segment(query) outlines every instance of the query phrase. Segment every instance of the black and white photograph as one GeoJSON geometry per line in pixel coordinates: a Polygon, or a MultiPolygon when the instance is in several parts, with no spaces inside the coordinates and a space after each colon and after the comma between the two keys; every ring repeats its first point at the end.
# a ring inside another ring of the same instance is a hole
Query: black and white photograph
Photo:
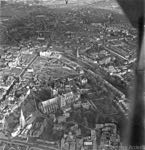
{"type": "Polygon", "coordinates": [[[0,150],[145,150],[145,36],[144,31],[145,27],[144,20],[144,0],[1,0],[0,13],[0,150]]]}

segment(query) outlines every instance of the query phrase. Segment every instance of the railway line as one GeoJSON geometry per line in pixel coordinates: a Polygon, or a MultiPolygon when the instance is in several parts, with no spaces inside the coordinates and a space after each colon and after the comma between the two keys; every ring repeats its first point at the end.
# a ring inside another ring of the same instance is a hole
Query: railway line
{"type": "Polygon", "coordinates": [[[108,87],[117,93],[122,97],[123,96],[124,98],[125,95],[115,87],[106,80],[104,79],[105,75],[101,73],[104,72],[98,65],[96,66],[92,65],[85,61],[83,61],[79,59],[72,56],[68,56],[66,57],[71,59],[69,60],[75,61],[81,66],[83,67],[85,71],[86,71],[95,77],[99,78],[99,79],[105,83],[108,87]],[[99,70],[96,70],[97,69],[99,70]]]}
{"type": "Polygon", "coordinates": [[[128,59],[124,57],[125,55],[126,54],[122,55],[122,52],[117,51],[120,49],[116,50],[115,51],[116,47],[115,48],[113,47],[108,46],[110,47],[107,46],[103,46],[104,49],[114,55],[118,57],[123,60],[127,61],[128,59]]]}
{"type": "Polygon", "coordinates": [[[16,144],[17,148],[18,146],[22,146],[26,148],[28,150],[33,150],[31,149],[40,150],[59,150],[58,144],[57,146],[52,146],[52,144],[50,145],[46,143],[42,142],[40,142],[36,140],[36,142],[33,142],[33,143],[26,140],[24,141],[21,140],[23,139],[17,140],[19,139],[11,139],[4,137],[6,138],[0,138],[0,141],[3,143],[10,144],[8,145],[13,145],[14,148],[16,144]]]}
{"type": "MultiPolygon", "coordinates": [[[[89,63],[73,57],[74,56],[68,56],[66,57],[71,59],[70,60],[77,62],[79,65],[84,67],[83,69],[89,74],[95,78],[99,79],[101,81],[111,90],[117,94],[115,95],[117,95],[121,98],[119,99],[123,99],[126,100],[125,95],[124,93],[123,93],[119,90],[106,80],[103,78],[102,77],[100,73],[98,75],[98,69],[96,72],[96,67],[93,66],[89,64],[89,63]]],[[[124,106],[125,104],[122,105],[121,103],[121,105],[118,103],[119,101],[118,97],[117,99],[112,101],[115,103],[115,107],[120,110],[121,113],[125,115],[125,117],[128,117],[127,113],[126,106],[124,106]]],[[[92,106],[94,109],[95,110],[99,111],[98,110],[97,107],[94,102],[90,100],[89,102],[92,106]]]]}

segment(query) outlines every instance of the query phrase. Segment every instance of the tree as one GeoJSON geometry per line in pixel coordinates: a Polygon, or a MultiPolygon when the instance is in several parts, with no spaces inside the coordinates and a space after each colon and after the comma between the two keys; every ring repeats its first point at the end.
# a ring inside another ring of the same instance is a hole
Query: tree
{"type": "Polygon", "coordinates": [[[40,137],[43,139],[48,140],[52,139],[53,137],[53,127],[54,125],[53,120],[50,116],[47,120],[45,120],[46,125],[45,126],[43,132],[40,137]]]}

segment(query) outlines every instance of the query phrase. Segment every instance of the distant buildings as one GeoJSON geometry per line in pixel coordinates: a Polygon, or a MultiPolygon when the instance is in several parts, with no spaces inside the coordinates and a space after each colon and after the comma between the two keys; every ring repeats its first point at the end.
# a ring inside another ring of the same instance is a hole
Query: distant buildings
{"type": "MultiPolygon", "coordinates": [[[[2,0],[8,3],[19,3],[20,2],[26,4],[43,4],[44,2],[44,0],[2,0]]],[[[45,2],[46,2],[46,1],[45,0],[45,2]]]]}

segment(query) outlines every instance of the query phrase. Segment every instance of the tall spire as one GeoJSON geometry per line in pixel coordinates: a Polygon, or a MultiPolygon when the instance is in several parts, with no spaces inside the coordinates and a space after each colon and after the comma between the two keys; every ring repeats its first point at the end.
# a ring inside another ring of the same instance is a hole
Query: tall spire
{"type": "Polygon", "coordinates": [[[78,48],[77,50],[77,58],[79,58],[80,57],[78,48]]]}

